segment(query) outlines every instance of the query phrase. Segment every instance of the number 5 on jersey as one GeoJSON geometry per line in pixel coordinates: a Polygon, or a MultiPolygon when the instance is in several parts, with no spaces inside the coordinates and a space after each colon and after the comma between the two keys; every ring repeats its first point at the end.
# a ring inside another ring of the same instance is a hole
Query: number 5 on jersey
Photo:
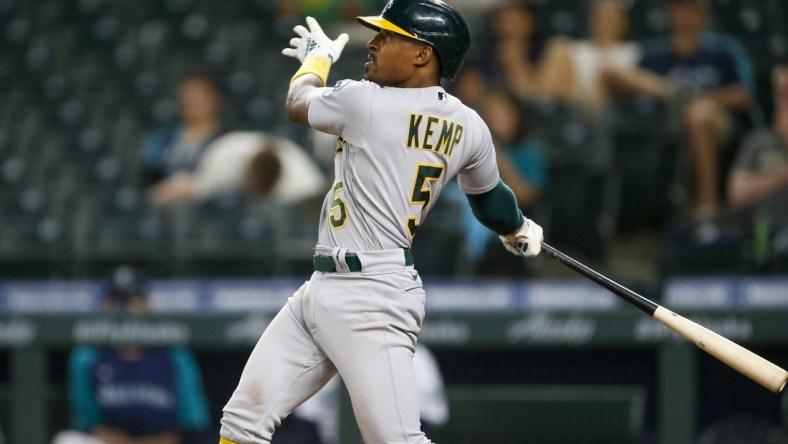
{"type": "Polygon", "coordinates": [[[344,189],[343,181],[339,180],[334,184],[332,198],[329,216],[329,222],[333,229],[339,229],[345,226],[347,219],[347,212],[346,205],[340,194],[344,189]]]}
{"type": "MultiPolygon", "coordinates": [[[[444,170],[444,166],[435,164],[420,163],[418,165],[411,196],[410,204],[415,205],[422,205],[422,211],[429,203],[431,199],[431,182],[437,181],[441,176],[444,170]]],[[[419,226],[419,223],[416,216],[409,216],[406,224],[410,237],[413,238],[419,226]]]]}

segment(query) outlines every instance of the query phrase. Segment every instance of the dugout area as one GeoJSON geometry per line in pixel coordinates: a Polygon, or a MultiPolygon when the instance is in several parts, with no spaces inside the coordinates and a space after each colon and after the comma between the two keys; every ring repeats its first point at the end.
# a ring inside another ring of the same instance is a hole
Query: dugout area
{"type": "MultiPolygon", "coordinates": [[[[586,349],[559,347],[519,347],[515,349],[475,349],[434,345],[432,349],[441,367],[450,403],[450,418],[448,423],[430,435],[435,442],[461,444],[511,444],[520,443],[557,444],[632,443],[636,444],[693,442],[717,423],[745,417],[756,417],[771,425],[781,424],[781,397],[770,393],[702,352],[688,345],[673,344],[655,348],[593,347],[586,349]]],[[[12,443],[23,434],[31,438],[28,442],[46,442],[56,431],[68,426],[68,398],[65,378],[68,349],[56,347],[41,353],[36,350],[4,350],[0,356],[0,425],[12,443]],[[21,371],[26,372],[27,379],[13,378],[21,371]]],[[[245,346],[221,349],[196,345],[195,352],[201,370],[215,429],[203,435],[188,437],[190,444],[215,443],[221,408],[234,388],[249,351],[245,346]]],[[[360,443],[346,393],[341,396],[340,442],[344,444],[360,443]]],[[[777,362],[788,361],[788,349],[755,347],[753,351],[777,362]]]]}

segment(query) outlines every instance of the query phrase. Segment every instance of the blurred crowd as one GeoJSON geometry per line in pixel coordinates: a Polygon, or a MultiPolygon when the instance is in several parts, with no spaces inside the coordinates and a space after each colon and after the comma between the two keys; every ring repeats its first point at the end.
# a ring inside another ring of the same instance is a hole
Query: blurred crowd
{"type": "MultiPolygon", "coordinates": [[[[155,276],[276,276],[309,272],[322,200],[331,182],[336,139],[286,122],[283,97],[295,66],[278,54],[305,15],[317,17],[331,36],[348,31],[351,43],[331,73],[331,81],[361,76],[370,31],[356,23],[355,16],[380,12],[382,0],[114,0],[0,0],[1,57],[9,62],[0,66],[0,278],[61,276],[98,278],[119,264],[138,264],[155,276]]],[[[722,273],[786,271],[788,260],[788,2],[778,0],[453,0],[471,26],[473,46],[458,79],[443,86],[481,114],[495,139],[500,172],[526,214],[544,226],[547,241],[602,264],[616,260],[616,246],[640,236],[658,239],[665,273],[722,273]]],[[[61,442],[86,442],[85,431],[104,442],[185,442],[208,426],[199,375],[190,353],[181,349],[85,348],[74,350],[69,367],[74,429],[58,436],[61,442]],[[154,395],[139,415],[153,424],[145,437],[158,441],[134,441],[123,420],[136,392],[154,395]],[[134,372],[142,364],[158,369],[155,374],[134,372]]],[[[492,234],[476,222],[458,189],[449,188],[413,241],[417,266],[423,274],[503,276],[539,275],[541,262],[526,264],[506,252],[492,234]]],[[[113,275],[104,307],[107,313],[149,313],[141,278],[125,267],[113,275]]],[[[654,261],[659,257],[652,243],[635,253],[640,260],[654,261]]],[[[317,428],[290,424],[293,435],[317,428]]],[[[432,422],[446,421],[441,406],[432,422]]]]}
{"type": "MultiPolygon", "coordinates": [[[[0,131],[0,175],[5,182],[0,211],[4,220],[0,262],[52,260],[62,250],[77,259],[58,273],[95,274],[119,263],[167,262],[161,274],[211,274],[221,260],[231,264],[227,274],[254,274],[264,268],[259,251],[272,249],[295,265],[270,268],[269,274],[300,273],[316,234],[310,231],[331,177],[335,140],[283,120],[283,95],[293,67],[277,56],[292,26],[310,14],[325,24],[330,35],[346,31],[352,36],[345,54],[332,71],[331,81],[360,75],[370,33],[354,21],[356,15],[378,12],[382,1],[319,1],[236,0],[221,6],[186,0],[140,3],[133,14],[125,2],[75,0],[72,11],[60,2],[45,2],[34,12],[24,1],[0,1],[0,19],[5,27],[8,51],[23,60],[26,70],[0,72],[9,85],[0,89],[6,100],[0,131]],[[83,35],[96,45],[70,48],[80,69],[57,71],[56,41],[83,35]],[[55,116],[32,124],[24,108],[10,109],[21,101],[55,116]],[[42,130],[56,127],[51,150],[42,130]],[[93,71],[104,72],[103,82],[91,83],[93,71]],[[39,24],[68,23],[46,31],[39,24]],[[99,265],[73,269],[80,262],[99,265]]],[[[531,0],[453,0],[470,24],[474,44],[458,79],[443,86],[483,116],[495,138],[501,177],[512,187],[524,212],[544,226],[548,240],[602,264],[616,254],[614,245],[639,234],[659,238],[667,271],[693,272],[684,265],[705,261],[715,271],[773,270],[788,263],[788,54],[783,26],[788,9],[779,0],[764,2],[693,0],[607,0],[555,2],[531,0]],[[767,33],[756,59],[741,39],[767,33]],[[721,253],[731,258],[728,270],[719,259],[721,253]]],[[[507,255],[471,216],[459,192],[450,189],[414,242],[420,268],[427,274],[517,275],[524,263],[507,255]],[[430,229],[442,220],[451,221],[452,229],[430,229]]],[[[641,254],[653,261],[653,250],[641,254]]]]}

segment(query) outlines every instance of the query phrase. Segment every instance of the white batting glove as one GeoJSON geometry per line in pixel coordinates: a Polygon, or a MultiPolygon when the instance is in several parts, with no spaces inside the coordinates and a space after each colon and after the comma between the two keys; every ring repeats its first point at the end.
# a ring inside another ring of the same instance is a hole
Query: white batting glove
{"type": "Polygon", "coordinates": [[[344,33],[340,34],[336,40],[331,40],[324,32],[316,20],[312,17],[307,17],[306,21],[308,29],[301,25],[295,26],[293,30],[298,36],[291,39],[290,42],[291,48],[286,48],[281,51],[283,55],[296,58],[302,63],[307,59],[316,55],[324,55],[333,65],[339,58],[341,53],[349,39],[348,34],[344,33]]]}
{"type": "Polygon", "coordinates": [[[518,256],[531,257],[538,255],[541,250],[541,246],[543,239],[543,228],[531,220],[524,218],[522,226],[516,231],[509,235],[499,235],[500,239],[508,251],[518,256]]]}

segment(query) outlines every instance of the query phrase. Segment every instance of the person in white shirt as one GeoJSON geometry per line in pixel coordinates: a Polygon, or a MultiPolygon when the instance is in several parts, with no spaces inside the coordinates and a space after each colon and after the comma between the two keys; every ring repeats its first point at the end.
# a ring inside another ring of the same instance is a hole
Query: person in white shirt
{"type": "Polygon", "coordinates": [[[544,56],[540,76],[541,89],[548,97],[583,106],[588,112],[595,113],[608,102],[613,93],[605,79],[605,70],[612,69],[635,68],[640,56],[640,48],[636,43],[625,40],[629,27],[628,9],[622,0],[595,0],[592,4],[589,21],[590,37],[584,40],[572,40],[565,37],[557,37],[551,41],[544,56]]]}
{"type": "Polygon", "coordinates": [[[302,147],[288,139],[261,132],[230,132],[217,139],[204,154],[193,174],[182,176],[179,191],[158,202],[166,205],[185,201],[206,199],[227,193],[245,190],[259,194],[265,194],[282,204],[292,204],[323,194],[326,186],[326,177],[302,147]],[[267,173],[268,177],[260,177],[267,173]]]}

